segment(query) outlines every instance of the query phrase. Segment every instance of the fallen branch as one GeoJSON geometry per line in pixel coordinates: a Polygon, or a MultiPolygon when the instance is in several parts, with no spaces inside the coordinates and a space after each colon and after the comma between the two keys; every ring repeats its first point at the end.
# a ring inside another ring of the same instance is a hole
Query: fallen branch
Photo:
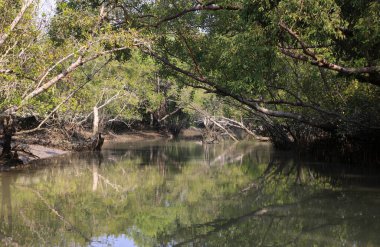
{"type": "Polygon", "coordinates": [[[203,115],[205,117],[218,127],[221,129],[229,136],[235,141],[237,141],[239,140],[224,127],[213,118],[215,117],[210,116],[207,112],[198,108],[191,104],[189,104],[190,108],[191,108],[203,115]]]}

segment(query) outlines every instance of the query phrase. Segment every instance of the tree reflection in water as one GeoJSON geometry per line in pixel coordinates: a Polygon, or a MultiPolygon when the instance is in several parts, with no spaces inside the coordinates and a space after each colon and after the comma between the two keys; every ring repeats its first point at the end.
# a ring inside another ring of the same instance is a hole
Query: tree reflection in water
{"type": "MultiPolygon", "coordinates": [[[[28,171],[0,174],[2,203],[0,229],[1,245],[13,244],[39,246],[105,245],[115,243],[127,243],[142,246],[166,246],[170,245],[189,246],[308,246],[317,245],[340,246],[380,245],[380,225],[379,218],[380,194],[375,183],[361,183],[368,176],[364,173],[354,176],[355,169],[338,169],[335,165],[302,160],[295,154],[274,152],[269,144],[251,143],[228,143],[204,146],[188,142],[170,142],[166,143],[116,144],[101,153],[79,153],[39,162],[39,166],[28,171]],[[328,167],[335,172],[330,173],[328,167]]],[[[376,178],[375,173],[371,169],[371,176],[376,178]]]]}
{"type": "Polygon", "coordinates": [[[1,193],[2,191],[1,198],[1,223],[2,221],[1,227],[6,229],[7,231],[11,232],[12,230],[12,212],[11,193],[10,186],[12,182],[12,177],[6,175],[1,177],[1,193]]]}

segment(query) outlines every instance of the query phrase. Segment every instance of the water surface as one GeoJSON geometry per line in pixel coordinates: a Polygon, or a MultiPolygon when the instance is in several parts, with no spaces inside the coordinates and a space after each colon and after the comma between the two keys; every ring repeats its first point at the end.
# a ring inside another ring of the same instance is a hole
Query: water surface
{"type": "Polygon", "coordinates": [[[379,177],[373,172],[361,173],[354,169],[343,170],[335,164],[301,159],[295,154],[274,151],[268,143],[228,143],[203,146],[194,142],[163,142],[157,143],[141,142],[109,145],[101,154],[87,153],[72,154],[38,162],[38,167],[26,171],[0,173],[1,220],[0,225],[0,246],[132,246],[380,246],[380,204],[379,177]]]}

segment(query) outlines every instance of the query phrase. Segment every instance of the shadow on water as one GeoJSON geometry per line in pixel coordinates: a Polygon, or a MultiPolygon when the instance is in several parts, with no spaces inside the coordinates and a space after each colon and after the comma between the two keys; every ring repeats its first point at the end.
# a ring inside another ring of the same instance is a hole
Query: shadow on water
{"type": "Polygon", "coordinates": [[[1,198],[0,245],[41,246],[314,246],[380,246],[380,223],[379,219],[380,193],[377,167],[347,166],[343,164],[321,162],[301,158],[293,153],[275,152],[268,143],[227,143],[215,145],[201,145],[194,142],[163,142],[159,143],[117,143],[110,145],[101,153],[77,153],[52,159],[38,161],[33,169],[0,174],[1,198]]]}
{"type": "Polygon", "coordinates": [[[309,179],[323,180],[334,186],[357,188],[380,189],[380,167],[376,164],[367,163],[363,164],[357,163],[345,163],[337,161],[333,162],[322,162],[315,158],[305,158],[291,152],[274,152],[272,156],[267,168],[267,173],[276,173],[280,175],[288,176],[293,173],[296,174],[296,180],[295,182],[299,184],[305,182],[305,173],[307,173],[309,179]]]}

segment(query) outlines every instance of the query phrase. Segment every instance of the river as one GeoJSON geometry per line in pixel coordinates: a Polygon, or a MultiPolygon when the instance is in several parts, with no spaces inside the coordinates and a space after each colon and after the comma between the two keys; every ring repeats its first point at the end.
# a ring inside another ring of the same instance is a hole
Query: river
{"type": "Polygon", "coordinates": [[[76,153],[39,161],[29,170],[0,173],[1,201],[0,246],[298,246],[380,246],[380,180],[377,172],[348,165],[302,158],[294,153],[274,151],[270,143],[242,142],[204,145],[194,142],[159,141],[161,142],[116,143],[108,144],[101,153],[76,153]]]}

